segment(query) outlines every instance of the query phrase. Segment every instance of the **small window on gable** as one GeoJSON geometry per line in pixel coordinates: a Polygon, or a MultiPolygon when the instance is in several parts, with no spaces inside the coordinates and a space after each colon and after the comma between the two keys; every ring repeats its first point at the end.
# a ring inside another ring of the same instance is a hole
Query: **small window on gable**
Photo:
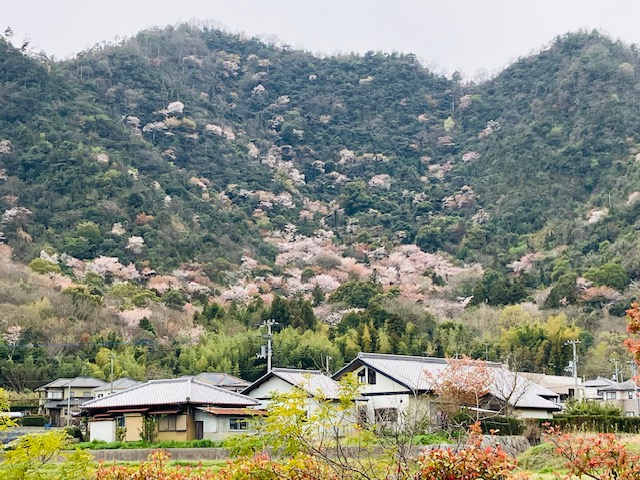
{"type": "Polygon", "coordinates": [[[364,368],[357,372],[358,383],[366,383],[366,374],[367,370],[368,369],[364,368]]]}
{"type": "Polygon", "coordinates": [[[376,373],[374,370],[370,369],[368,369],[368,373],[367,382],[369,384],[376,384],[376,373]]]}

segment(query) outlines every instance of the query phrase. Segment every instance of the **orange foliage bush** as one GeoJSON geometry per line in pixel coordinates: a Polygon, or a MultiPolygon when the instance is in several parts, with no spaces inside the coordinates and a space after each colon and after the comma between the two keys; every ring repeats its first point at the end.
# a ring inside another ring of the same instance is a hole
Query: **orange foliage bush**
{"type": "Polygon", "coordinates": [[[149,457],[148,462],[142,462],[140,466],[135,466],[105,465],[101,463],[98,468],[95,475],[95,480],[203,480],[214,480],[219,478],[216,472],[200,465],[196,467],[172,466],[167,465],[169,454],[164,451],[155,451],[149,457]]]}
{"type": "Polygon", "coordinates": [[[547,438],[556,448],[556,452],[566,460],[568,472],[566,479],[586,477],[601,480],[636,480],[640,478],[640,455],[631,452],[615,438],[614,434],[580,435],[564,434],[556,427],[551,427],[546,430],[547,438]]]}
{"type": "Polygon", "coordinates": [[[511,477],[516,465],[515,459],[507,454],[500,446],[482,446],[483,435],[479,424],[475,424],[471,429],[469,439],[465,447],[459,450],[452,448],[436,448],[425,453],[418,459],[419,469],[416,480],[429,480],[433,479],[444,480],[505,480],[511,477]]]}
{"type": "Polygon", "coordinates": [[[164,451],[155,451],[149,456],[149,460],[138,466],[107,465],[101,464],[96,471],[95,480],[317,480],[321,479],[326,480],[347,480],[351,477],[343,472],[339,475],[326,464],[321,463],[310,457],[305,455],[296,456],[285,461],[273,461],[266,455],[242,458],[228,462],[224,468],[218,471],[199,465],[195,467],[183,466],[172,466],[168,465],[169,454],[164,451]]]}

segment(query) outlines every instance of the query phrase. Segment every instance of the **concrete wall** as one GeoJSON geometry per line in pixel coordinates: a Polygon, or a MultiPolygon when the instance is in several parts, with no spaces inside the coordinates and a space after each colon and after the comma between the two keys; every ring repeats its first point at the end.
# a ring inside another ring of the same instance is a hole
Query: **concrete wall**
{"type": "MultiPolygon", "coordinates": [[[[175,449],[166,449],[172,460],[188,460],[192,461],[229,459],[229,452],[223,448],[177,448],[175,449]]],[[[121,462],[127,461],[136,462],[147,460],[153,449],[121,449],[117,450],[90,450],[96,461],[110,462],[114,461],[121,462]]],[[[528,440],[521,436],[509,436],[493,437],[485,436],[485,445],[491,445],[500,444],[510,455],[517,455],[530,447],[528,440]]],[[[439,447],[450,447],[456,449],[457,445],[433,445],[429,446],[414,446],[410,448],[409,456],[414,458],[424,451],[439,447]]],[[[384,453],[382,447],[373,447],[365,452],[358,452],[356,447],[346,447],[353,450],[353,456],[379,455],[384,453]]]]}
{"type": "Polygon", "coordinates": [[[523,419],[527,418],[538,419],[553,419],[553,413],[546,410],[530,409],[514,409],[513,414],[515,417],[523,419]]]}
{"type": "Polygon", "coordinates": [[[90,437],[90,441],[95,441],[116,442],[116,424],[115,420],[100,420],[98,421],[91,421],[89,424],[90,437]]]}

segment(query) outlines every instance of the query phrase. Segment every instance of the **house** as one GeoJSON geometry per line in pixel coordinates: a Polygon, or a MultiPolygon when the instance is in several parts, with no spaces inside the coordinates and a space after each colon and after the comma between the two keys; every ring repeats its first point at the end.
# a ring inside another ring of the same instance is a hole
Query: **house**
{"type": "MultiPolygon", "coordinates": [[[[350,373],[355,374],[362,385],[361,395],[369,400],[358,413],[361,420],[389,427],[396,427],[404,424],[431,421],[436,417],[432,405],[432,396],[435,382],[448,365],[447,359],[440,358],[366,353],[359,353],[356,358],[332,376],[336,381],[350,373]]],[[[557,403],[558,395],[505,368],[502,364],[486,362],[491,379],[490,394],[483,401],[482,410],[498,413],[506,408],[515,416],[523,418],[552,418],[552,414],[561,410],[561,406],[557,403]]]]}
{"type": "Polygon", "coordinates": [[[576,391],[576,380],[574,377],[555,375],[549,375],[540,373],[524,372],[520,372],[518,373],[535,383],[556,393],[559,397],[561,402],[571,399],[585,399],[585,388],[581,378],[577,378],[577,394],[576,391]]]}
{"type": "Polygon", "coordinates": [[[120,438],[125,441],[139,440],[145,419],[157,419],[156,441],[171,440],[185,441],[197,439],[220,440],[233,433],[248,433],[251,429],[251,419],[263,412],[250,409],[258,406],[258,402],[250,397],[202,382],[189,377],[173,379],[152,380],[113,394],[87,401],[81,406],[89,418],[90,439],[110,442],[120,438]]]}
{"type": "Polygon", "coordinates": [[[284,368],[273,368],[271,371],[264,375],[242,391],[241,393],[249,396],[259,401],[262,407],[267,405],[272,396],[271,392],[285,393],[295,388],[300,388],[306,391],[310,397],[320,397],[324,399],[337,400],[340,396],[338,383],[330,377],[318,370],[311,370],[284,368]]]}
{"type": "MultiPolygon", "coordinates": [[[[266,408],[271,400],[274,392],[282,394],[296,389],[306,392],[307,396],[306,405],[306,412],[308,417],[314,414],[323,402],[327,401],[336,406],[339,402],[340,396],[340,387],[336,381],[319,370],[310,370],[286,368],[274,368],[241,392],[255,399],[259,402],[261,408],[266,408]]],[[[336,407],[334,417],[325,419],[331,423],[331,432],[343,435],[350,431],[355,423],[354,411],[341,411],[339,415],[336,407]]],[[[356,398],[356,405],[361,400],[356,398]]]]}
{"type": "Polygon", "coordinates": [[[73,378],[61,378],[53,381],[36,389],[39,397],[39,413],[49,416],[51,425],[55,427],[65,426],[71,423],[80,412],[80,405],[86,401],[91,399],[93,389],[103,386],[105,382],[93,377],[80,376],[73,378]]]}
{"type": "Polygon", "coordinates": [[[585,392],[585,400],[603,400],[602,389],[609,387],[615,386],[617,382],[613,380],[600,376],[596,377],[598,378],[587,380],[583,383],[585,392]]]}
{"type": "Polygon", "coordinates": [[[235,392],[240,392],[249,386],[251,383],[238,377],[226,373],[214,372],[204,372],[194,377],[195,380],[212,385],[235,392]]]}
{"type": "Polygon", "coordinates": [[[127,377],[114,380],[112,382],[108,382],[101,386],[97,387],[92,390],[92,398],[100,398],[110,394],[120,392],[137,385],[137,384],[142,383],[127,377]]]}
{"type": "Polygon", "coordinates": [[[317,370],[309,370],[285,368],[273,368],[271,371],[264,375],[242,391],[242,394],[247,395],[255,399],[259,402],[261,407],[266,407],[272,397],[272,392],[285,393],[290,391],[295,388],[301,389],[307,392],[309,396],[309,409],[313,408],[314,398],[319,398],[337,401],[340,395],[338,383],[330,377],[317,370]]]}
{"type": "Polygon", "coordinates": [[[610,385],[602,387],[598,390],[601,401],[618,406],[624,416],[638,416],[640,413],[640,399],[638,387],[634,380],[628,380],[624,382],[614,382],[610,385]]]}

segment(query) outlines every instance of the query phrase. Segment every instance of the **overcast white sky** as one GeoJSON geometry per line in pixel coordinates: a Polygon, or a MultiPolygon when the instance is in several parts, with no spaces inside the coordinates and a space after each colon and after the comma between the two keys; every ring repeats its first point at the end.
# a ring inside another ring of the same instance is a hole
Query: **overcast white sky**
{"type": "Polygon", "coordinates": [[[458,70],[471,78],[482,69],[494,72],[550,42],[557,35],[583,28],[596,28],[628,43],[640,43],[640,1],[629,0],[324,0],[25,0],[0,0],[0,30],[10,25],[15,33],[14,42],[29,38],[33,46],[59,58],[68,56],[104,40],[111,40],[118,36],[130,36],[141,29],[195,19],[216,21],[232,32],[245,32],[252,35],[273,34],[285,43],[312,51],[326,53],[375,50],[413,52],[428,66],[437,66],[438,71],[448,73],[458,70]]]}

